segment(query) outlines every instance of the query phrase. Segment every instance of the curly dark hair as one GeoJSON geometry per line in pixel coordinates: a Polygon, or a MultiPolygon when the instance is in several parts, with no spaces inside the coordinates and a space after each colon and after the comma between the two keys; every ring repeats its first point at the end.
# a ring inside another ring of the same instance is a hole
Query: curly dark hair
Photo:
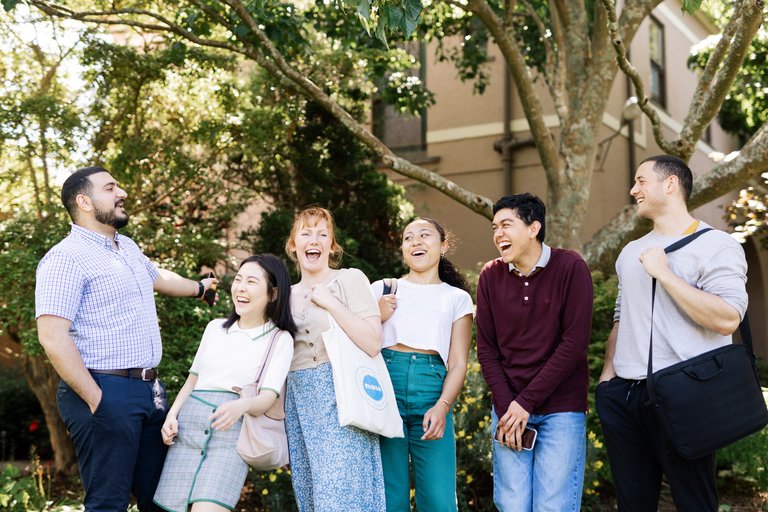
{"type": "MultiPolygon", "coordinates": [[[[438,275],[441,281],[470,293],[470,286],[466,277],[458,270],[454,264],[445,257],[445,255],[441,255],[438,267],[438,275]]],[[[448,241],[449,249],[453,238],[452,234],[446,232],[442,226],[434,219],[426,217],[418,217],[414,220],[422,220],[428,222],[433,225],[439,234],[441,243],[448,241]]]]}

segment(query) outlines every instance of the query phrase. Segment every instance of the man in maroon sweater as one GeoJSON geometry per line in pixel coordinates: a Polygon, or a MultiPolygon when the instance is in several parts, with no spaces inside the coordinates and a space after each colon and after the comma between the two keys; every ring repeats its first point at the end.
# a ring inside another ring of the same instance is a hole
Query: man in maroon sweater
{"type": "Polygon", "coordinates": [[[494,204],[493,240],[501,256],[485,265],[480,275],[477,291],[477,351],[484,378],[492,393],[492,417],[494,481],[494,502],[501,512],[552,511],[556,512],[579,511],[582,491],[586,446],[586,421],[588,377],[587,348],[590,336],[593,298],[591,274],[583,258],[573,251],[548,247],[545,243],[545,206],[539,198],[530,194],[518,194],[504,197],[494,204]],[[537,436],[532,449],[525,449],[522,436],[527,427],[536,430],[537,436]]]}

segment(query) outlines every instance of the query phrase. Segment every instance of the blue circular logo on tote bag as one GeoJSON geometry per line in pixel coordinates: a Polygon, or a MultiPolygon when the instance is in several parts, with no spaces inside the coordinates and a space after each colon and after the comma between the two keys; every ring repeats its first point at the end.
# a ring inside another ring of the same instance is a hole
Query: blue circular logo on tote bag
{"type": "Polygon", "coordinates": [[[363,387],[366,394],[374,400],[381,400],[383,397],[383,390],[378,380],[372,375],[366,375],[363,379],[363,387]]]}
{"type": "Polygon", "coordinates": [[[359,367],[357,371],[356,380],[361,394],[366,401],[373,407],[380,410],[386,406],[386,401],[383,388],[381,382],[377,373],[370,368],[364,367],[359,367]]]}

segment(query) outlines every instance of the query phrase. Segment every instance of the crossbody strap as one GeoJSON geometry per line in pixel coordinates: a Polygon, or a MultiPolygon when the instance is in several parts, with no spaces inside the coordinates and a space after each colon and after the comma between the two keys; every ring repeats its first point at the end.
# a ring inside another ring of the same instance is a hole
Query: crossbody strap
{"type": "MultiPolygon", "coordinates": [[[[647,371],[647,384],[649,395],[649,399],[651,403],[656,403],[656,396],[652,378],[653,370],[652,362],[653,356],[653,316],[655,299],[656,283],[656,279],[652,278],[652,285],[651,319],[650,332],[649,353],[647,371]]],[[[666,247],[664,251],[668,254],[684,247],[705,233],[712,230],[712,228],[706,228],[685,237],[678,241],[666,247]]],[[[753,363],[755,358],[752,345],[751,331],[746,311],[744,317],[739,327],[742,343],[747,346],[752,356],[753,363]]]]}
{"type": "Polygon", "coordinates": [[[257,390],[260,391],[262,383],[262,378],[265,372],[268,367],[274,353],[274,349],[278,336],[284,331],[277,329],[270,339],[264,359],[256,377],[255,382],[257,386],[257,390]]]}

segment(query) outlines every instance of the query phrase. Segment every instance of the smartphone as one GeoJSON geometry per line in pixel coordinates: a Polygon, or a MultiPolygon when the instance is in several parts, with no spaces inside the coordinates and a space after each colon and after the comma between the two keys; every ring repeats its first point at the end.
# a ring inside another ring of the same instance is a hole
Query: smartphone
{"type": "MultiPolygon", "coordinates": [[[[532,450],[535,444],[537,437],[537,430],[530,427],[526,427],[523,432],[522,437],[522,448],[525,450],[532,450]]],[[[499,432],[498,427],[494,436],[494,440],[498,440],[498,436],[499,432]]]]}
{"type": "MultiPolygon", "coordinates": [[[[207,302],[208,306],[213,307],[215,301],[217,285],[213,282],[211,285],[205,292],[201,298],[202,301],[207,302]]],[[[213,272],[209,272],[205,277],[207,278],[211,278],[215,277],[213,272]]]]}

